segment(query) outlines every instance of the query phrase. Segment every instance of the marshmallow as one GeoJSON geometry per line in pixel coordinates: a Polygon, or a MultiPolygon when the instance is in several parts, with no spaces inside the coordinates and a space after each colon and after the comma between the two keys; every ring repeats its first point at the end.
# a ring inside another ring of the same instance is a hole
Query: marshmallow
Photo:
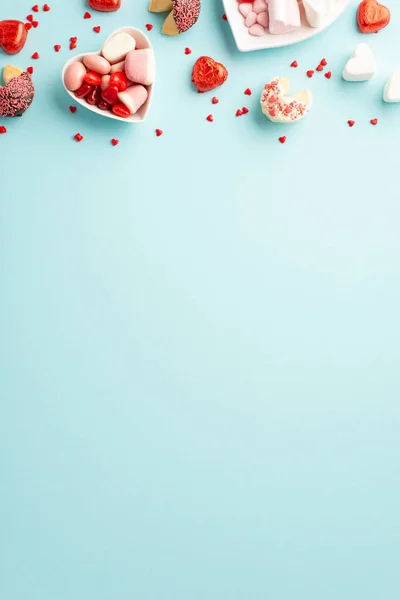
{"type": "Polygon", "coordinates": [[[288,33],[301,26],[300,16],[300,12],[297,0],[268,0],[269,22],[269,32],[276,35],[288,33]]]}
{"type": "Polygon", "coordinates": [[[125,91],[118,94],[118,97],[121,103],[122,103],[130,110],[131,114],[135,114],[139,109],[146,101],[148,97],[148,91],[144,86],[140,85],[133,85],[125,91]]]}
{"type": "Polygon", "coordinates": [[[351,57],[346,64],[343,71],[342,76],[344,80],[352,82],[361,82],[370,80],[374,75],[376,71],[376,65],[373,53],[367,44],[363,43],[359,43],[356,47],[351,57]]]}
{"type": "Polygon", "coordinates": [[[110,38],[104,45],[102,49],[102,53],[105,58],[112,64],[122,61],[129,52],[135,49],[136,43],[134,38],[127,33],[122,32],[110,38]]]}
{"type": "Polygon", "coordinates": [[[388,80],[384,89],[383,100],[390,103],[400,102],[400,69],[395,69],[388,80]]]}
{"type": "Polygon", "coordinates": [[[245,22],[246,27],[250,28],[251,27],[257,22],[257,15],[256,13],[252,11],[247,16],[245,22]]]}
{"type": "Polygon", "coordinates": [[[287,95],[289,90],[289,81],[285,78],[277,77],[266,84],[261,94],[260,102],[262,111],[271,121],[279,123],[289,123],[297,121],[306,116],[312,103],[312,94],[308,91],[303,91],[295,93],[291,95],[287,95]]]}
{"type": "Polygon", "coordinates": [[[336,6],[335,0],[303,0],[303,4],[305,11],[306,18],[308,22],[311,27],[316,28],[321,27],[331,14],[334,10],[336,6]]]}
{"type": "Polygon", "coordinates": [[[141,49],[132,51],[126,56],[125,65],[125,73],[128,79],[136,83],[144,85],[150,85],[154,82],[155,74],[155,60],[153,51],[150,49],[141,49]]]}

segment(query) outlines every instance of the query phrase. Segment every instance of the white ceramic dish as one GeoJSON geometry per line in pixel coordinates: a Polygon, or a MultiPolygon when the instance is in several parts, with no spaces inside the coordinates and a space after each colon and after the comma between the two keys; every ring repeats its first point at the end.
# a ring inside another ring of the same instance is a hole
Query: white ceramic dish
{"type": "MultiPolygon", "coordinates": [[[[100,110],[97,106],[91,106],[83,99],[77,98],[74,93],[68,90],[65,85],[64,80],[65,73],[68,66],[74,62],[83,61],[84,56],[89,54],[96,55],[101,55],[100,49],[98,52],[84,53],[80,54],[73,57],[65,63],[62,73],[62,81],[65,89],[74,101],[89,110],[103,117],[121,121],[128,123],[139,123],[145,120],[150,109],[154,88],[154,84],[147,86],[148,92],[148,98],[142,107],[133,115],[127,118],[123,118],[116,115],[109,111],[100,110]]],[[[152,49],[152,45],[146,35],[141,31],[133,27],[122,27],[113,32],[107,39],[107,41],[118,33],[125,32],[132,36],[136,42],[136,48],[141,49],[149,48],[152,49]]]]}
{"type": "Polygon", "coordinates": [[[308,39],[318,34],[327,28],[336,21],[343,12],[349,3],[349,0],[337,0],[337,4],[336,9],[325,23],[320,28],[313,28],[309,26],[305,18],[304,10],[301,4],[301,19],[302,23],[301,27],[291,33],[280,35],[272,35],[266,32],[263,36],[257,37],[253,36],[248,33],[248,28],[245,26],[243,17],[238,10],[238,0],[223,0],[224,9],[234,37],[237,46],[240,51],[245,52],[262,49],[277,48],[290,45],[295,44],[308,39]]]}

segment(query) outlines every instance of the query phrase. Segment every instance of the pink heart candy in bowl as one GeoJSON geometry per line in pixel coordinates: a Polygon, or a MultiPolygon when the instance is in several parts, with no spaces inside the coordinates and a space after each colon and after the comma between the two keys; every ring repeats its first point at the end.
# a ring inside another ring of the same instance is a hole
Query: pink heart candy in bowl
{"type": "MultiPolygon", "coordinates": [[[[143,122],[146,118],[150,109],[155,82],[155,76],[152,84],[145,86],[148,92],[148,96],[144,104],[133,114],[125,118],[119,116],[110,111],[105,111],[100,109],[95,105],[88,104],[84,98],[77,98],[74,92],[69,90],[65,83],[65,77],[67,70],[71,64],[78,62],[83,62],[84,57],[89,55],[102,56],[102,50],[96,52],[84,53],[75,56],[66,62],[62,71],[62,80],[64,88],[74,101],[82,106],[95,113],[105,117],[130,123],[138,123],[143,122]]],[[[113,32],[104,43],[103,47],[115,36],[121,33],[125,33],[134,38],[136,45],[136,50],[147,49],[153,50],[151,43],[145,34],[137,28],[131,27],[122,27],[113,32]]]]}

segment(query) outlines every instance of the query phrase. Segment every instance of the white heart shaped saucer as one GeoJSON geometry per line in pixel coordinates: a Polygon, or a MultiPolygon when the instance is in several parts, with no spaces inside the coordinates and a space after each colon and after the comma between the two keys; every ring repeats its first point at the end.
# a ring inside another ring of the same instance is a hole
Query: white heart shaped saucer
{"type": "MultiPolygon", "coordinates": [[[[62,71],[62,82],[65,89],[74,101],[89,110],[104,117],[129,123],[138,123],[143,122],[146,118],[150,109],[155,84],[147,86],[148,92],[148,97],[146,101],[136,113],[126,118],[119,117],[110,111],[105,111],[101,110],[96,106],[89,105],[84,99],[77,98],[74,93],[67,89],[64,80],[66,71],[70,64],[77,62],[82,62],[84,57],[88,55],[101,55],[101,50],[96,52],[84,53],[75,56],[66,62],[62,71]]],[[[143,32],[133,27],[122,27],[113,32],[107,39],[105,43],[110,39],[116,35],[123,32],[127,33],[135,39],[136,43],[136,49],[153,49],[149,40],[143,32]]]]}

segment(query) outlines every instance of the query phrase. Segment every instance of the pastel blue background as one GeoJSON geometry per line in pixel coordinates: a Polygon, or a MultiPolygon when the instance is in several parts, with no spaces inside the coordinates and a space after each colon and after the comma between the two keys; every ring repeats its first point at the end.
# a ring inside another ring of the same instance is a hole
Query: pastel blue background
{"type": "MultiPolygon", "coordinates": [[[[385,106],[380,97],[390,69],[399,65],[400,5],[388,0],[393,15],[390,27],[376,36],[363,37],[354,26],[356,1],[328,32],[300,46],[242,55],[236,50],[220,3],[205,0],[199,24],[186,35],[171,40],[160,35],[162,17],[148,14],[145,0],[125,0],[120,12],[84,20],[85,2],[54,0],[14,64],[34,67],[37,95],[30,111],[21,120],[7,121],[8,134],[0,136],[0,409],[0,598],[6,600],[295,600],[396,600],[399,596],[400,489],[399,270],[399,164],[400,106],[385,106]],[[67,47],[69,36],[79,36],[78,51],[95,50],[110,32],[126,23],[142,27],[150,21],[158,64],[157,89],[148,122],[134,127],[102,119],[82,109],[73,116],[60,81],[61,66],[72,55],[67,47]],[[277,74],[291,76],[294,88],[311,87],[316,101],[309,117],[293,127],[271,125],[257,109],[261,85],[277,74]],[[221,103],[211,106],[211,94],[197,95],[189,82],[193,61],[204,53],[227,64],[229,81],[216,92],[221,103]],[[339,77],[345,61],[359,41],[369,41],[380,67],[375,80],[365,85],[344,84],[339,77]],[[319,74],[310,81],[304,74],[326,56],[334,77],[329,81],[319,74]],[[237,120],[235,110],[246,104],[250,114],[237,120]],[[79,145],[71,137],[79,131],[86,139],[79,145]],[[95,24],[102,24],[102,35],[91,32],[95,24]],[[59,55],[52,50],[55,42],[64,45],[59,55]],[[287,67],[296,58],[300,65],[296,71],[287,67]],[[158,126],[165,131],[160,139],[153,133],[158,126]],[[121,141],[116,149],[109,142],[114,136],[121,141]],[[276,138],[288,135],[283,147],[276,138]],[[29,59],[38,50],[40,61],[29,59]],[[212,111],[215,122],[204,120],[212,111]],[[378,116],[377,128],[368,122],[378,116]]],[[[1,8],[0,18],[24,18],[30,11],[26,0],[1,8]]],[[[0,66],[10,61],[1,53],[0,66]]]]}

